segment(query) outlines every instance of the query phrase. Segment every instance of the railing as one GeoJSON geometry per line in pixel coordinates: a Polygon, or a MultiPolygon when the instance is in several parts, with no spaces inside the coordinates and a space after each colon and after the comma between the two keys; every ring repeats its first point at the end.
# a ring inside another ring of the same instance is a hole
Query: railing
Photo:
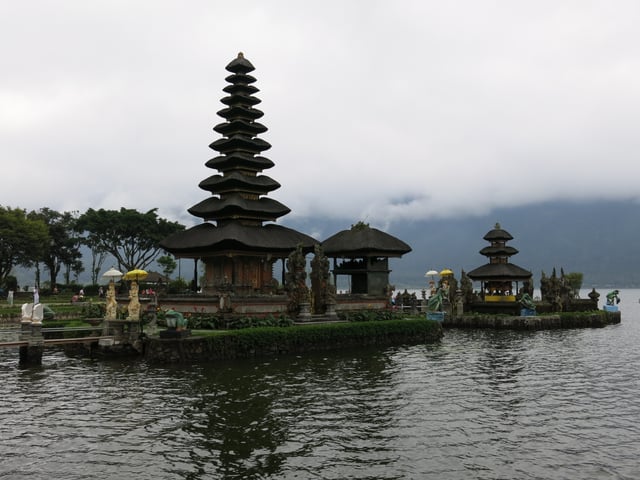
{"type": "MultiPolygon", "coordinates": [[[[51,338],[47,339],[43,338],[41,341],[43,345],[59,345],[77,343],[96,342],[102,339],[113,339],[113,336],[97,335],[92,336],[61,338],[51,338]]],[[[85,331],[94,331],[99,330],[95,327],[89,326],[87,327],[57,327],[41,328],[40,331],[42,334],[49,333],[61,333],[85,331]]],[[[25,347],[33,344],[33,339],[29,340],[28,339],[18,338],[17,340],[5,341],[0,342],[0,348],[6,348],[25,347]]],[[[18,337],[22,337],[23,331],[15,328],[13,329],[4,329],[0,330],[0,335],[5,334],[14,334],[18,337]]]]}

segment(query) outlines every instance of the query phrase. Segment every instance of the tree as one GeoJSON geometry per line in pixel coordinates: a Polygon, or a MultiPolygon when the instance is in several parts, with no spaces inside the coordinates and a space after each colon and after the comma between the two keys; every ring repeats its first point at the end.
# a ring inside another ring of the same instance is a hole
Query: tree
{"type": "Polygon", "coordinates": [[[76,260],[65,264],[65,273],[64,271],[65,284],[67,285],[71,284],[71,273],[75,274],[74,275],[74,281],[78,282],[77,281],[79,274],[84,271],[84,266],[82,260],[76,260]]]}
{"type": "Polygon", "coordinates": [[[143,213],[133,209],[127,209],[123,207],[119,211],[99,209],[100,210],[89,209],[79,218],[78,227],[90,237],[98,250],[109,253],[117,260],[119,269],[133,270],[137,268],[144,269],[156,259],[162,250],[158,243],[162,240],[173,233],[183,230],[184,226],[176,222],[172,222],[158,217],[156,208],[143,213]]]}
{"type": "MultiPolygon", "coordinates": [[[[68,269],[73,267],[75,269],[79,268],[83,269],[81,260],[82,256],[80,249],[80,242],[76,234],[77,212],[65,212],[61,213],[46,207],[28,214],[29,218],[42,220],[48,227],[49,241],[45,244],[42,256],[39,260],[44,264],[50,276],[50,284],[51,288],[56,287],[57,279],[63,265],[68,269]]],[[[39,269],[37,269],[38,276],[39,278],[39,269]]],[[[66,274],[68,283],[68,273],[66,274]]]]}
{"type": "Polygon", "coordinates": [[[157,263],[161,266],[164,275],[169,278],[174,271],[177,267],[177,263],[172,255],[165,255],[158,258],[157,263]]]}
{"type": "Polygon", "coordinates": [[[99,272],[101,271],[108,254],[99,238],[99,234],[83,230],[86,218],[82,215],[78,220],[76,227],[82,244],[88,247],[91,255],[91,281],[93,285],[98,284],[98,280],[99,272]]]}
{"type": "Polygon", "coordinates": [[[0,284],[4,284],[15,265],[32,266],[41,258],[45,247],[49,240],[47,227],[43,220],[28,218],[25,210],[0,206],[0,284]]]}
{"type": "Polygon", "coordinates": [[[570,272],[568,273],[563,273],[564,279],[567,283],[570,288],[571,293],[570,293],[572,297],[577,298],[579,297],[579,292],[582,287],[583,279],[583,273],[579,272],[570,272]]]}

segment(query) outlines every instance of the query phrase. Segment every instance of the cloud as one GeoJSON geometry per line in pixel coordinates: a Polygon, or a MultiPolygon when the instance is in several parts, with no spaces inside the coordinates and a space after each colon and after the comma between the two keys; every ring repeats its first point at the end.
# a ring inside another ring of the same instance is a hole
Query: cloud
{"type": "Polygon", "coordinates": [[[85,2],[68,0],[55,5],[45,2],[7,2],[0,13],[0,38],[6,75],[0,78],[0,143],[3,159],[3,205],[83,211],[87,208],[159,208],[160,214],[187,224],[200,223],[185,210],[209,195],[196,185],[213,172],[203,166],[215,154],[207,145],[219,137],[211,128],[223,120],[215,114],[221,109],[226,65],[241,50],[254,65],[264,123],[270,130],[261,136],[274,146],[265,153],[277,166],[265,172],[283,185],[270,195],[292,209],[291,217],[332,217],[352,223],[363,218],[380,225],[410,219],[482,215],[494,209],[556,199],[637,198],[640,104],[640,35],[634,22],[640,12],[637,2],[466,1],[328,2],[307,5],[285,0],[269,3],[250,1],[240,5],[200,1],[85,2]]]}

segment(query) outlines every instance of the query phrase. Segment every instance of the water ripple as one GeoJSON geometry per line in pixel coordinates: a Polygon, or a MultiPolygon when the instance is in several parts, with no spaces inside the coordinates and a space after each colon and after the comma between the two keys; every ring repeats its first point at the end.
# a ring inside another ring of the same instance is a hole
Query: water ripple
{"type": "Polygon", "coordinates": [[[19,369],[16,350],[0,350],[0,454],[0,476],[14,479],[102,479],[289,479],[310,478],[333,479],[634,479],[640,477],[636,453],[640,447],[640,378],[639,323],[630,319],[621,325],[599,329],[534,332],[447,331],[441,344],[383,349],[365,349],[339,353],[179,367],[153,367],[141,362],[100,362],[66,356],[57,350],[46,350],[42,368],[19,369]]]}

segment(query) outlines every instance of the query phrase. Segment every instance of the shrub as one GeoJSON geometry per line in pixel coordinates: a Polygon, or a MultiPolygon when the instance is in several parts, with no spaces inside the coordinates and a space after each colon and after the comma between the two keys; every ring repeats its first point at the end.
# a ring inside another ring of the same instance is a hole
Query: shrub
{"type": "Polygon", "coordinates": [[[339,318],[346,321],[353,322],[377,321],[390,320],[395,320],[404,318],[406,315],[399,311],[385,310],[360,310],[358,311],[348,311],[339,313],[339,318]]]}
{"type": "Polygon", "coordinates": [[[439,340],[442,336],[442,327],[439,323],[427,321],[423,319],[408,319],[379,322],[375,321],[306,325],[293,328],[263,327],[213,333],[206,335],[209,353],[214,358],[238,358],[277,353],[301,353],[311,351],[329,350],[338,348],[380,345],[439,340]]]}
{"type": "Polygon", "coordinates": [[[103,318],[106,313],[106,307],[104,303],[96,303],[90,302],[83,305],[81,311],[81,318],[103,318]]]}

